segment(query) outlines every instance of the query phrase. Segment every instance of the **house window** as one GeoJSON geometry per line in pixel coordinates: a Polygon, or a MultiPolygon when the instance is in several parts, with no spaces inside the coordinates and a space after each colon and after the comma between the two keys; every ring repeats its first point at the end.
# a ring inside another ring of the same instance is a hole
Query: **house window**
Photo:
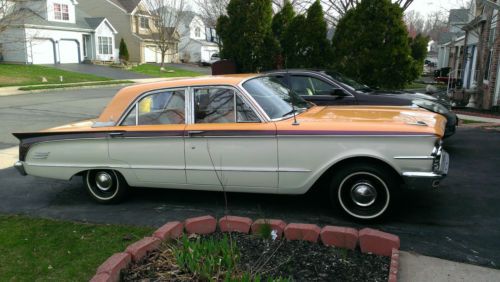
{"type": "Polygon", "coordinates": [[[54,3],[54,18],[57,20],[61,20],[68,21],[69,19],[69,10],[68,5],[64,4],[62,4],[54,3]]]}
{"type": "Polygon", "coordinates": [[[199,27],[196,27],[195,30],[195,37],[200,37],[201,35],[200,36],[201,31],[199,27]]]}
{"type": "Polygon", "coordinates": [[[110,37],[103,37],[99,36],[98,39],[99,49],[99,53],[105,55],[111,55],[112,53],[112,38],[110,37]]]}
{"type": "Polygon", "coordinates": [[[149,27],[149,19],[146,17],[141,17],[139,18],[140,22],[140,28],[144,29],[148,29],[149,27]]]}

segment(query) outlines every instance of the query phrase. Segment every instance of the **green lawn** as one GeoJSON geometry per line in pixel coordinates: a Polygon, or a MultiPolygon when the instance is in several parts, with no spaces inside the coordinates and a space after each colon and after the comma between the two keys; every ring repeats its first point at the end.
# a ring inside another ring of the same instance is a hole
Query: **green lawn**
{"type": "Polygon", "coordinates": [[[484,123],[486,122],[472,120],[460,119],[461,124],[475,124],[480,123],[484,123]]]}
{"type": "Polygon", "coordinates": [[[78,82],[101,81],[111,80],[110,79],[92,75],[66,71],[44,66],[34,65],[24,65],[4,64],[0,64],[0,87],[9,86],[21,86],[43,84],[75,83],[78,82]],[[47,82],[42,82],[42,77],[46,77],[47,82]],[[60,76],[63,76],[63,82],[60,81],[60,76]]]}
{"type": "Polygon", "coordinates": [[[405,87],[405,89],[425,89],[427,85],[422,83],[414,82],[410,84],[405,87]]]}
{"type": "Polygon", "coordinates": [[[205,75],[205,74],[197,72],[190,71],[178,69],[176,68],[166,67],[164,72],[160,71],[160,67],[158,65],[146,64],[142,64],[131,68],[130,71],[141,73],[157,77],[192,77],[205,75]]]}
{"type": "Polygon", "coordinates": [[[100,225],[30,218],[23,216],[14,216],[0,215],[0,281],[88,281],[95,273],[98,266],[114,253],[123,251],[126,246],[151,233],[153,229],[149,228],[113,225],[100,225]]]}

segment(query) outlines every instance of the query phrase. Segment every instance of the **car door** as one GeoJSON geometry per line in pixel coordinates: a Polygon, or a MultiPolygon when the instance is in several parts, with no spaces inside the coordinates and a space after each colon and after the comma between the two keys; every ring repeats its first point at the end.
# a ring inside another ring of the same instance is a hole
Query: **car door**
{"type": "Polygon", "coordinates": [[[315,76],[304,74],[289,74],[287,79],[290,89],[298,94],[307,101],[313,102],[317,105],[349,105],[356,104],[356,100],[354,96],[335,85],[327,81],[315,76]]]}
{"type": "Polygon", "coordinates": [[[235,88],[226,86],[206,86],[192,88],[190,95],[191,119],[186,128],[186,141],[185,145],[187,182],[198,189],[219,190],[249,192],[276,192],[278,184],[278,168],[276,130],[274,123],[263,123],[246,99],[235,88]]]}
{"type": "Polygon", "coordinates": [[[185,102],[186,88],[153,91],[143,95],[133,104],[115,132],[110,132],[109,147],[109,156],[112,161],[125,165],[136,177],[137,185],[144,185],[150,187],[168,187],[174,184],[186,184],[184,148],[185,115],[186,109],[185,102]]]}

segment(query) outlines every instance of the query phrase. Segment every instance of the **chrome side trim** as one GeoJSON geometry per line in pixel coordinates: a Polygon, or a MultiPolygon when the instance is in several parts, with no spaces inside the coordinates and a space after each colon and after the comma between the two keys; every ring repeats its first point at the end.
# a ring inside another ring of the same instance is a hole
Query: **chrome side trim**
{"type": "MultiPolygon", "coordinates": [[[[214,171],[214,168],[196,167],[188,167],[186,168],[182,166],[162,166],[140,165],[135,165],[131,166],[125,165],[77,165],[55,164],[27,164],[25,165],[40,167],[60,167],[83,168],[105,168],[114,169],[118,168],[133,169],[140,169],[163,170],[179,170],[202,171],[214,171]]],[[[311,170],[298,168],[289,168],[277,169],[271,168],[267,169],[255,168],[239,168],[216,168],[215,171],[223,171],[246,172],[311,172],[311,170]]]]}
{"type": "Polygon", "coordinates": [[[394,159],[426,159],[424,160],[429,159],[434,159],[434,157],[432,156],[395,156],[394,159]]]}
{"type": "Polygon", "coordinates": [[[409,177],[424,178],[441,178],[442,176],[443,175],[439,174],[432,172],[404,172],[401,174],[405,177],[409,177]]]}
{"type": "Polygon", "coordinates": [[[76,165],[56,164],[37,164],[27,163],[25,164],[29,166],[42,167],[61,167],[80,168],[130,168],[130,166],[126,165],[94,165],[80,164],[76,165]]]}

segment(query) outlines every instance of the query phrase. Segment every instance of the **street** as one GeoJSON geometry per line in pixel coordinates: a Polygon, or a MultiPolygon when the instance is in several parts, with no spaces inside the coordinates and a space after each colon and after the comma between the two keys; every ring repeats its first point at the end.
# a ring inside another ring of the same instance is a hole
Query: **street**
{"type": "MultiPolygon", "coordinates": [[[[438,190],[406,193],[392,214],[387,219],[369,226],[399,235],[402,243],[401,249],[435,257],[496,268],[500,268],[500,189],[500,180],[498,176],[500,132],[495,130],[459,128],[457,134],[445,141],[445,147],[451,157],[449,174],[438,190]]],[[[0,169],[0,213],[25,214],[30,216],[100,223],[159,226],[170,220],[182,220],[187,217],[209,214],[219,217],[224,214],[224,194],[215,192],[143,189],[137,189],[127,201],[119,205],[98,205],[87,196],[79,177],[65,181],[20,176],[13,168],[0,169]]],[[[107,87],[91,89],[62,91],[0,97],[0,150],[18,145],[17,140],[9,133],[39,130],[97,116],[120,87],[107,87]]],[[[229,214],[257,218],[282,218],[289,222],[315,223],[321,226],[331,225],[366,227],[341,215],[339,211],[331,208],[323,195],[315,193],[298,196],[286,196],[230,193],[228,197],[229,214]]]]}

